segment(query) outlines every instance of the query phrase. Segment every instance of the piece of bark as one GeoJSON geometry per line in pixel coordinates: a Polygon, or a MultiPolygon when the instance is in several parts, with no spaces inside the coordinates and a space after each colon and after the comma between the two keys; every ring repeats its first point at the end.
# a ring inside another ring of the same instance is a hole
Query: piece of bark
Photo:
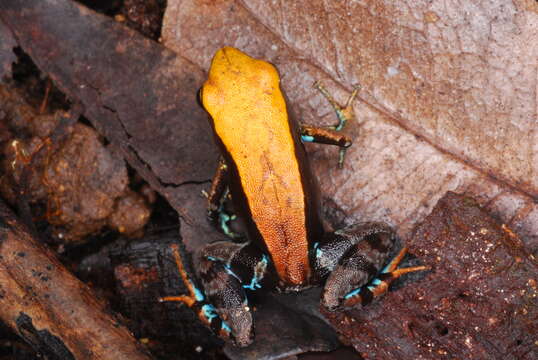
{"type": "Polygon", "coordinates": [[[429,274],[417,274],[403,286],[390,292],[378,302],[363,309],[337,314],[329,314],[334,324],[361,355],[366,358],[381,359],[418,358],[453,359],[516,359],[529,360],[537,358],[536,335],[538,331],[538,291],[537,280],[538,266],[533,255],[526,254],[520,239],[505,225],[501,224],[469,197],[449,192],[438,203],[432,212],[414,231],[410,251],[419,256],[423,263],[433,268],[429,274]]]}
{"type": "Polygon", "coordinates": [[[78,280],[56,259],[52,253],[37,242],[3,202],[0,202],[0,318],[38,351],[46,355],[51,359],[147,359],[151,358],[122,324],[109,314],[104,304],[95,299],[89,287],[78,280]]]}
{"type": "MultiPolygon", "coordinates": [[[[162,16],[164,12],[165,3],[159,0],[124,0],[119,12],[128,26],[138,31],[151,39],[159,39],[162,21],[162,16]]],[[[114,17],[118,20],[118,14],[114,17]]]]}
{"type": "Polygon", "coordinates": [[[193,351],[197,346],[205,349],[218,347],[221,342],[211,335],[211,331],[200,322],[195,313],[184,304],[176,302],[163,303],[158,301],[159,297],[189,293],[182,281],[171,252],[170,245],[178,242],[176,231],[172,231],[127,242],[119,242],[103,255],[109,257],[116,285],[116,291],[124,312],[131,320],[129,327],[137,336],[155,339],[164,336],[174,338],[175,345],[193,351]]]}

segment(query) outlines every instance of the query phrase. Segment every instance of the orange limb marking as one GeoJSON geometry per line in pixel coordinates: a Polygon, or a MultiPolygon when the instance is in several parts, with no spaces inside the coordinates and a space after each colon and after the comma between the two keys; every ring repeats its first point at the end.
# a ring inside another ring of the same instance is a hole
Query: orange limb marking
{"type": "MultiPolygon", "coordinates": [[[[181,302],[192,308],[195,304],[200,307],[196,312],[200,320],[210,328],[214,329],[214,325],[213,320],[219,317],[214,307],[210,304],[205,302],[205,297],[193,284],[189,279],[184,267],[178,245],[174,243],[171,247],[172,251],[177,267],[182,279],[190,294],[191,295],[168,296],[159,298],[160,303],[170,301],[177,302],[181,302]]],[[[230,338],[231,334],[231,328],[223,320],[219,318],[220,322],[220,326],[218,333],[220,337],[226,340],[230,338]]]]}
{"type": "MultiPolygon", "coordinates": [[[[388,278],[383,280],[379,279],[374,279],[370,284],[365,286],[370,291],[373,298],[377,298],[387,292],[391,283],[400,277],[408,273],[419,271],[430,270],[430,266],[419,266],[403,268],[398,269],[397,267],[404,257],[408,250],[405,246],[386,267],[382,271],[381,275],[385,274],[388,278]]],[[[356,295],[345,299],[344,304],[345,307],[350,307],[363,302],[363,295],[358,290],[356,295]]]]}
{"type": "Polygon", "coordinates": [[[182,302],[189,306],[189,307],[193,305],[195,301],[192,297],[183,295],[184,296],[168,296],[160,298],[159,301],[164,302],[173,301],[178,302],[182,302]]]}
{"type": "Polygon", "coordinates": [[[171,248],[178,270],[183,281],[188,290],[190,295],[170,296],[158,298],[160,302],[171,301],[183,302],[190,307],[197,301],[200,301],[204,299],[197,299],[197,291],[193,285],[189,280],[182,261],[180,252],[177,244],[172,244],[171,248]]]}

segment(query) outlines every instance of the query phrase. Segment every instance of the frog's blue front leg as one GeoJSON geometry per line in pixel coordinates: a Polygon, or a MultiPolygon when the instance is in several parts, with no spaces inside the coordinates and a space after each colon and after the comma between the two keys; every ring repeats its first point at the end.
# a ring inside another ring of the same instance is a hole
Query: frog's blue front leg
{"type": "Polygon", "coordinates": [[[364,223],[353,225],[325,236],[321,242],[314,245],[314,265],[317,272],[322,277],[328,276],[322,296],[322,305],[330,310],[355,306],[359,304],[365,305],[385,292],[392,281],[405,273],[414,271],[425,270],[424,266],[400,269],[395,269],[405,253],[405,249],[387,266],[383,268],[395,241],[394,233],[390,227],[383,223],[364,223]]]}
{"type": "Polygon", "coordinates": [[[301,136],[301,140],[304,142],[313,142],[340,146],[338,167],[343,167],[344,157],[347,149],[351,146],[352,142],[350,138],[342,134],[336,133],[341,130],[342,130],[347,122],[355,118],[352,103],[359,90],[358,85],[354,90],[346,102],[343,106],[337,103],[328,92],[321,83],[317,82],[314,85],[327,99],[334,109],[338,119],[338,123],[333,126],[325,127],[325,128],[306,125],[302,124],[300,128],[301,136]]]}
{"type": "Polygon", "coordinates": [[[384,267],[377,277],[367,284],[353,290],[349,292],[344,296],[344,300],[342,306],[345,308],[350,308],[359,305],[366,305],[376,298],[380,296],[386,292],[393,281],[405,274],[417,271],[427,270],[430,268],[426,266],[420,266],[404,268],[396,268],[404,257],[407,251],[407,247],[403,247],[400,251],[388,265],[384,267]]]}
{"type": "Polygon", "coordinates": [[[229,197],[228,178],[229,169],[223,157],[221,156],[218,163],[217,169],[213,178],[209,192],[201,192],[208,198],[208,209],[207,214],[209,221],[218,227],[223,233],[231,238],[236,239],[241,237],[240,235],[232,231],[229,225],[230,221],[235,220],[235,215],[231,215],[225,211],[225,203],[229,197]]]}
{"type": "Polygon", "coordinates": [[[204,292],[220,317],[229,325],[233,338],[238,346],[245,346],[251,343],[253,336],[253,320],[247,297],[247,290],[255,291],[263,287],[271,287],[274,281],[269,275],[270,262],[267,256],[263,254],[256,248],[247,243],[240,244],[224,241],[208,244],[200,253],[199,258],[198,275],[204,287],[204,292]]]}

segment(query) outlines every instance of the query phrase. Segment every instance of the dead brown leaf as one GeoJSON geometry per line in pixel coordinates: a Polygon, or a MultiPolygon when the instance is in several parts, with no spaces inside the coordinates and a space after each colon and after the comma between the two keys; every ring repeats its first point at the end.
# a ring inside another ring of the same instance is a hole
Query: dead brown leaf
{"type": "Polygon", "coordinates": [[[334,123],[334,114],[324,99],[312,86],[314,80],[322,80],[343,101],[356,83],[363,85],[355,108],[358,120],[347,129],[354,137],[354,144],[349,152],[344,172],[335,168],[335,150],[310,145],[325,197],[335,201],[352,220],[384,220],[398,227],[400,235],[407,235],[414,225],[423,218],[446,191],[464,192],[476,196],[504,221],[526,237],[531,251],[536,251],[538,228],[538,208],[534,203],[538,195],[537,98],[538,16],[536,3],[503,1],[478,3],[461,1],[447,3],[438,1],[431,2],[347,1],[343,2],[299,1],[183,1],[169,1],[164,21],[163,38],[166,45],[206,69],[214,52],[224,45],[236,46],[253,55],[274,62],[280,71],[283,87],[294,111],[304,123],[334,123]]]}

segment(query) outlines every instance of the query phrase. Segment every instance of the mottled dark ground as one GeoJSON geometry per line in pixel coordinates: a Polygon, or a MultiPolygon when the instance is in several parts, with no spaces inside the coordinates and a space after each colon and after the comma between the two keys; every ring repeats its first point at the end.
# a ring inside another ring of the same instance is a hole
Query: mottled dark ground
{"type": "MultiPolygon", "coordinates": [[[[53,163],[53,169],[71,169],[72,175],[49,177],[69,181],[26,181],[25,188],[35,192],[31,199],[22,199],[24,205],[39,197],[43,199],[39,210],[49,220],[61,217],[54,210],[66,188],[75,188],[85,206],[94,200],[95,221],[72,202],[74,195],[59,201],[93,231],[105,223],[115,225],[87,239],[89,232],[73,231],[77,239],[84,237],[86,245],[63,248],[61,239],[52,243],[64,251],[62,258],[83,279],[94,286],[97,296],[108,299],[114,309],[123,314],[132,332],[159,358],[174,358],[180,353],[186,358],[225,358],[221,343],[200,326],[191,312],[175,304],[160,304],[156,300],[159,296],[177,294],[182,288],[167,246],[179,239],[177,213],[181,218],[181,234],[188,252],[220,236],[205,220],[205,203],[199,191],[207,188],[217,157],[205,114],[196,102],[196,91],[205,76],[200,68],[179,55],[123,26],[125,22],[155,40],[159,35],[160,9],[155,2],[127,2],[109,2],[104,12],[116,18],[116,22],[68,2],[58,2],[57,9],[38,2],[26,4],[4,3],[0,17],[16,34],[16,40],[0,30],[0,68],[5,77],[15,58],[11,50],[18,44],[17,56],[34,60],[43,75],[28,77],[29,104],[15,106],[28,114],[20,117],[23,126],[0,124],[3,167],[2,175],[7,176],[14,154],[8,149],[15,135],[22,137],[30,154],[60,121],[47,104],[48,120],[36,123],[49,81],[53,83],[47,103],[59,102],[69,109],[79,107],[85,117],[55,143],[66,156],[47,159],[46,147],[36,153],[36,163],[24,164],[38,174],[53,163]],[[139,201],[131,197],[133,188],[156,212],[149,219],[145,235],[133,241],[122,237],[122,220],[129,220],[131,214],[142,213],[139,201]],[[112,221],[99,212],[124,206],[125,210],[112,221]],[[60,13],[64,20],[61,24],[50,20],[60,13]],[[30,127],[27,134],[20,136],[24,126],[30,127]],[[120,193],[127,193],[126,200],[122,203],[120,193]],[[22,13],[18,6],[29,7],[22,13]],[[86,158],[105,161],[82,161],[86,158]],[[69,138],[73,131],[78,138],[69,138]]],[[[382,300],[363,309],[339,313],[323,313],[345,344],[351,346],[365,358],[382,359],[437,358],[504,359],[537,359],[537,263],[516,234],[466,196],[449,192],[402,243],[410,245],[410,255],[406,264],[419,263],[433,267],[430,272],[413,274],[399,281],[382,300]]],[[[239,350],[228,347],[225,352],[231,358],[276,358],[303,351],[335,347],[334,332],[320,320],[315,290],[292,299],[271,295],[259,301],[256,349],[239,350]]],[[[6,359],[24,359],[32,351],[5,329],[0,329],[0,356],[6,359]]],[[[58,235],[39,218],[35,229],[58,235]]],[[[7,187],[2,196],[20,203],[18,196],[7,187]]],[[[333,355],[310,355],[324,358],[342,358],[349,348],[333,355]]],[[[342,213],[330,201],[326,213],[342,213]]],[[[31,222],[33,208],[26,212],[22,205],[21,213],[31,222]]]]}

